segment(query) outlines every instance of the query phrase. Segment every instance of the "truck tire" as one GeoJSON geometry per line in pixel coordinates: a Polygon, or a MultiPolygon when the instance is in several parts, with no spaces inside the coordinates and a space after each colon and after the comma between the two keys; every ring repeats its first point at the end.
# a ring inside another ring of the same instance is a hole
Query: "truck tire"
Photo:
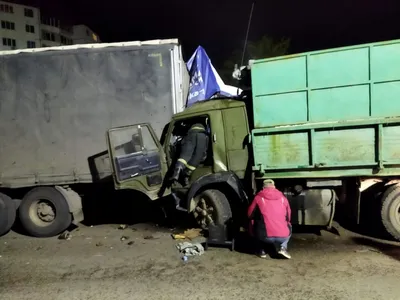
{"type": "Polygon", "coordinates": [[[383,225],[388,233],[396,240],[400,240],[400,185],[395,185],[390,187],[383,193],[382,200],[381,214],[381,218],[383,225]]]}
{"type": "Polygon", "coordinates": [[[26,194],[22,200],[19,210],[19,217],[22,225],[28,234],[35,237],[51,237],[61,233],[71,225],[72,218],[67,201],[61,193],[52,187],[39,187],[33,189],[26,194]]]}
{"type": "Polygon", "coordinates": [[[228,220],[232,218],[232,212],[230,204],[227,198],[221,191],[213,189],[209,189],[202,192],[195,197],[196,206],[193,212],[196,221],[203,229],[207,229],[211,221],[216,225],[224,225],[228,220]]]}
{"type": "Polygon", "coordinates": [[[10,231],[15,221],[16,217],[16,207],[13,200],[11,198],[4,194],[0,193],[0,236],[4,235],[10,231]]]}

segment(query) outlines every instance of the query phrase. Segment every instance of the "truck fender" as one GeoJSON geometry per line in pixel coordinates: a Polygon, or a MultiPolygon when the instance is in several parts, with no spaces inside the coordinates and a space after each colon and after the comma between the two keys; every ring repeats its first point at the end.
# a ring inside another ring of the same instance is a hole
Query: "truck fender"
{"type": "Polygon", "coordinates": [[[222,172],[205,175],[199,178],[192,184],[188,193],[187,194],[187,198],[186,200],[188,212],[192,212],[195,207],[195,203],[192,201],[193,199],[200,189],[207,185],[219,183],[227,183],[236,194],[241,203],[248,203],[248,198],[245,192],[242,184],[240,180],[235,173],[228,171],[222,172]]]}
{"type": "Polygon", "coordinates": [[[78,193],[77,193],[70,188],[64,188],[60,186],[55,186],[55,189],[61,193],[64,197],[66,200],[69,207],[69,209],[73,217],[73,225],[77,225],[84,220],[83,209],[82,200],[78,193]]]}

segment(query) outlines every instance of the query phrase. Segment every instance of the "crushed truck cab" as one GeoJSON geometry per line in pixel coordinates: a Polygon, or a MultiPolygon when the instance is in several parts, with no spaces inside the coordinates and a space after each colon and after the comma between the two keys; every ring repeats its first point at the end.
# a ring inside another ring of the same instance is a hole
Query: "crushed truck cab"
{"type": "Polygon", "coordinates": [[[113,167],[115,187],[119,189],[133,189],[143,193],[153,200],[173,194],[178,200],[179,206],[190,212],[199,211],[203,216],[207,224],[215,219],[225,222],[231,217],[237,206],[247,205],[247,195],[242,184],[248,170],[249,154],[247,146],[250,132],[247,117],[246,108],[243,102],[229,99],[208,101],[194,105],[183,112],[174,115],[171,121],[166,127],[160,142],[150,124],[138,124],[115,128],[108,131],[107,138],[109,152],[113,167]],[[176,140],[180,138],[178,128],[183,123],[190,123],[192,119],[207,118],[209,139],[207,157],[193,172],[190,177],[190,182],[188,186],[183,186],[179,183],[169,184],[168,180],[172,168],[176,161],[176,140]],[[211,211],[210,205],[213,209],[214,219],[210,220],[205,214],[211,211]]]}

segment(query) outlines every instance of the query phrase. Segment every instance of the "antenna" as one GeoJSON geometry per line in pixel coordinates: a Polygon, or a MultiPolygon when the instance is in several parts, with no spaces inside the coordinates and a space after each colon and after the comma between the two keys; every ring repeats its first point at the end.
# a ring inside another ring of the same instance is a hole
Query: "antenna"
{"type": "Polygon", "coordinates": [[[246,35],[244,45],[243,51],[242,55],[241,64],[239,67],[243,66],[245,54],[247,46],[249,32],[252,19],[253,12],[255,4],[255,0],[254,2],[253,0],[250,13],[248,23],[246,35]]]}

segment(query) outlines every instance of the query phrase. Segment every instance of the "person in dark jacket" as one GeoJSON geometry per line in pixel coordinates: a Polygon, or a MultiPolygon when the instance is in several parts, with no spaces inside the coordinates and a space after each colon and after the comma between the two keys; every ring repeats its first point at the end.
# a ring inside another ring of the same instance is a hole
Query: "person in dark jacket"
{"type": "Polygon", "coordinates": [[[194,170],[198,167],[200,163],[206,159],[208,147],[208,135],[204,125],[200,123],[194,123],[190,128],[187,134],[181,142],[181,149],[179,157],[175,165],[173,174],[171,177],[171,181],[178,181],[181,175],[183,176],[184,186],[188,185],[190,176],[194,170]]]}
{"type": "Polygon", "coordinates": [[[291,236],[291,211],[289,203],[286,197],[280,191],[276,189],[273,180],[268,179],[264,181],[264,187],[255,197],[248,210],[248,216],[251,221],[251,225],[250,232],[258,242],[259,257],[266,258],[265,243],[269,243],[278,247],[278,253],[282,256],[289,259],[291,257],[287,250],[288,243],[291,236]]]}

